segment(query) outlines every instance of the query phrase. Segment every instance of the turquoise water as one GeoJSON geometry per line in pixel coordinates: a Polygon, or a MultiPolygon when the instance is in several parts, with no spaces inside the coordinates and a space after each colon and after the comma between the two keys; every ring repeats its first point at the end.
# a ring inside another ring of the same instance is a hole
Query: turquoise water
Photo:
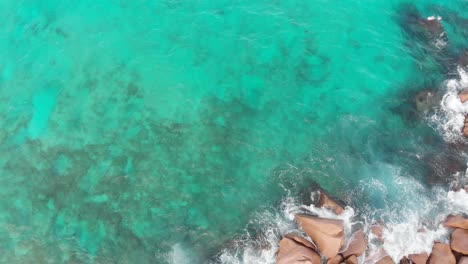
{"type": "MultiPolygon", "coordinates": [[[[0,26],[0,151],[0,263],[164,263],[176,245],[184,250],[192,262],[207,262],[239,234],[244,234],[250,220],[259,210],[274,209],[285,196],[300,197],[310,184],[315,183],[361,210],[382,209],[387,204],[405,201],[397,187],[384,194],[362,184],[374,178],[390,182],[396,167],[400,175],[416,179],[431,188],[430,168],[424,161],[437,159],[437,154],[447,150],[440,136],[419,118],[406,111],[413,92],[438,86],[447,75],[432,53],[417,45],[422,42],[401,27],[402,1],[395,1],[192,1],[27,1],[0,1],[0,14],[3,20],[0,26]]],[[[444,57],[454,56],[467,45],[467,1],[434,1],[416,2],[421,16],[441,15],[450,41],[444,57]]]]}

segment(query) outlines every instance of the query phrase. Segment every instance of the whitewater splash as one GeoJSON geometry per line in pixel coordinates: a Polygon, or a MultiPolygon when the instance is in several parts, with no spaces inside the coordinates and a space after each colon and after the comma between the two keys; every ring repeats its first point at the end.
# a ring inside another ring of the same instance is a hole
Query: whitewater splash
{"type": "MultiPolygon", "coordinates": [[[[328,209],[302,205],[292,197],[286,198],[278,210],[261,213],[253,220],[257,225],[264,226],[263,235],[252,238],[247,235],[234,247],[226,248],[218,257],[216,263],[234,264],[249,263],[275,263],[279,242],[283,235],[290,233],[305,234],[294,224],[294,215],[298,213],[308,213],[325,218],[340,219],[344,221],[346,241],[357,229],[363,229],[367,235],[368,243],[368,249],[366,253],[359,257],[359,263],[364,264],[374,263],[387,254],[397,263],[405,256],[425,252],[430,254],[434,241],[449,242],[450,229],[443,227],[442,223],[449,214],[466,214],[468,210],[468,193],[463,189],[456,191],[447,191],[437,186],[430,191],[418,181],[410,177],[405,177],[399,174],[398,170],[388,164],[380,167],[393,172],[390,182],[386,182],[383,178],[372,178],[365,182],[360,182],[359,186],[367,191],[376,190],[382,195],[388,198],[386,193],[396,193],[404,198],[392,199],[394,204],[387,204],[384,209],[374,210],[370,204],[359,208],[364,211],[357,212],[348,206],[342,215],[336,215],[328,209]],[[381,240],[372,232],[372,227],[380,224],[383,230],[381,240]]],[[[468,76],[467,69],[458,68],[458,78],[445,81],[443,85],[445,90],[440,106],[429,119],[429,124],[437,130],[447,142],[453,143],[466,141],[462,134],[462,130],[465,117],[468,113],[468,101],[463,105],[458,97],[459,92],[468,88],[468,76]]],[[[466,182],[465,172],[460,172],[455,175],[460,182],[466,182]]]]}
{"type": "Polygon", "coordinates": [[[283,201],[281,209],[273,213],[269,211],[259,215],[257,219],[258,223],[266,226],[261,240],[246,238],[234,248],[227,248],[219,256],[216,262],[228,264],[255,263],[275,263],[276,252],[278,248],[278,244],[283,235],[290,233],[297,233],[304,234],[294,223],[294,214],[305,212],[327,218],[340,219],[344,221],[346,240],[358,229],[363,229],[367,235],[369,250],[358,259],[360,264],[374,263],[386,253],[398,264],[401,258],[410,254],[425,252],[430,253],[434,241],[448,242],[449,236],[449,229],[443,227],[441,223],[449,214],[468,213],[468,194],[464,189],[458,192],[450,191],[445,193],[440,189],[434,189],[435,197],[415,197],[422,205],[422,210],[404,210],[405,205],[395,205],[387,216],[403,215],[406,220],[402,221],[387,217],[383,226],[383,241],[379,240],[371,231],[376,222],[375,217],[365,212],[358,214],[351,207],[347,207],[342,215],[336,215],[328,209],[311,206],[299,205],[296,200],[289,197],[283,201]],[[259,248],[258,244],[263,244],[263,248],[259,248]],[[427,211],[428,207],[433,210],[427,211]]]}
{"type": "Polygon", "coordinates": [[[345,225],[345,235],[347,238],[352,234],[351,230],[355,224],[353,221],[355,214],[353,208],[347,207],[341,215],[337,215],[327,209],[303,205],[298,204],[295,199],[288,197],[282,203],[279,210],[273,213],[269,211],[259,214],[255,221],[262,225],[266,226],[261,237],[262,241],[258,241],[258,239],[247,239],[236,248],[228,248],[223,251],[218,258],[218,262],[228,264],[234,264],[253,263],[257,264],[266,263],[275,263],[278,244],[284,234],[293,233],[298,233],[305,234],[294,224],[294,215],[300,213],[306,212],[311,214],[315,214],[323,217],[343,220],[345,225]],[[263,249],[259,249],[258,244],[264,244],[263,249]]]}
{"type": "Polygon", "coordinates": [[[468,102],[462,103],[458,97],[458,93],[465,89],[468,89],[468,74],[466,69],[459,67],[458,70],[459,78],[446,81],[443,86],[446,90],[441,102],[439,110],[438,108],[433,115],[429,117],[429,124],[434,128],[440,132],[440,133],[447,142],[453,143],[465,141],[462,132],[465,117],[468,112],[468,102]]]}
{"type": "Polygon", "coordinates": [[[447,216],[451,214],[458,214],[468,212],[468,194],[463,190],[458,192],[450,191],[444,196],[440,196],[438,201],[434,201],[434,205],[440,208],[431,218],[427,215],[415,214],[411,214],[407,215],[408,221],[399,223],[398,222],[386,224],[383,234],[384,239],[383,248],[397,264],[405,256],[411,254],[415,254],[423,252],[430,254],[434,240],[446,243],[449,241],[449,229],[442,226],[442,223],[447,216]],[[431,224],[429,219],[433,219],[431,224]]]}

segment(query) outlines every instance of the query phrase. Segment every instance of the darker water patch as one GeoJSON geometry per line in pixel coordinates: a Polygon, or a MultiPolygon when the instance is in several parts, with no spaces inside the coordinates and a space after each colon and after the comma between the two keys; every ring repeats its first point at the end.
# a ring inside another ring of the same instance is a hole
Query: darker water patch
{"type": "Polygon", "coordinates": [[[440,84],[443,80],[426,80],[421,78],[419,79],[412,79],[407,81],[407,84],[403,88],[399,89],[396,95],[399,99],[389,106],[389,110],[394,114],[400,116],[406,124],[413,127],[424,122],[424,118],[430,115],[439,105],[443,95],[439,88],[440,84]]]}
{"type": "Polygon", "coordinates": [[[448,148],[445,148],[433,153],[431,153],[423,157],[422,161],[425,166],[426,175],[425,182],[430,185],[441,185],[448,186],[455,178],[455,174],[460,173],[464,173],[467,168],[466,162],[463,156],[456,152],[448,148]]]}
{"type": "MultiPolygon", "coordinates": [[[[431,4],[426,7],[430,12],[438,14],[442,17],[444,22],[446,22],[448,26],[450,26],[454,36],[460,37],[460,40],[464,39],[464,40],[468,39],[468,18],[463,16],[458,12],[448,7],[436,4],[431,4]]],[[[454,50],[459,51],[467,47],[462,43],[465,41],[456,41],[452,43],[454,50]]]]}
{"type": "Polygon", "coordinates": [[[417,7],[411,3],[402,3],[397,8],[393,18],[400,28],[405,38],[405,45],[406,49],[419,65],[420,71],[427,72],[426,76],[431,76],[434,72],[448,73],[453,65],[453,57],[450,51],[450,41],[442,23],[437,17],[427,18],[421,14],[417,7]]]}

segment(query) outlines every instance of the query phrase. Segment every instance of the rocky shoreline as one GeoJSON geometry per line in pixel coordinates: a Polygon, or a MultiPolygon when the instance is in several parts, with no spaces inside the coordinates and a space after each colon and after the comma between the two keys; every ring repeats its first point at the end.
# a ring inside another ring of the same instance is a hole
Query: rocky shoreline
{"type": "MultiPolygon", "coordinates": [[[[386,230],[385,223],[374,223],[368,230],[358,229],[351,236],[345,244],[345,234],[344,221],[339,219],[325,218],[309,214],[300,213],[295,215],[295,221],[303,233],[289,233],[284,235],[279,243],[276,259],[277,264],[303,263],[314,264],[321,264],[323,259],[328,264],[355,264],[359,263],[382,264],[398,263],[403,264],[468,264],[468,216],[462,214],[450,215],[440,224],[451,231],[449,244],[442,241],[434,241],[431,252],[420,252],[406,256],[399,260],[393,260],[383,247],[376,250],[369,250],[368,243],[373,240],[377,240],[384,244],[386,230]]],[[[345,208],[322,190],[314,207],[323,208],[331,211],[337,216],[343,213],[345,208]]],[[[424,226],[417,232],[425,232],[424,226]]],[[[464,192],[468,187],[466,185],[464,189],[459,191],[464,192]]]]}
{"type": "MultiPolygon", "coordinates": [[[[276,263],[280,264],[295,263],[302,263],[317,264],[321,263],[334,264],[355,264],[359,263],[370,264],[390,264],[394,263],[407,264],[468,264],[468,215],[464,214],[448,215],[445,220],[438,224],[450,231],[450,241],[447,243],[443,241],[433,240],[432,251],[410,254],[398,260],[392,259],[382,246],[378,249],[369,250],[368,243],[377,241],[381,244],[385,243],[386,228],[384,223],[375,223],[366,230],[362,229],[355,230],[345,244],[345,233],[344,220],[320,217],[312,214],[299,213],[294,216],[295,222],[303,233],[289,233],[282,236],[276,256],[276,263]]],[[[345,210],[345,206],[334,199],[324,191],[320,190],[320,194],[314,206],[318,208],[323,208],[332,212],[337,216],[341,215],[345,210]]],[[[468,88],[458,93],[457,96],[461,104],[468,102],[468,88]]],[[[468,193],[468,185],[452,184],[452,191],[468,193]]],[[[464,124],[460,132],[464,137],[468,137],[468,113],[464,120],[464,124]]],[[[426,93],[425,96],[430,98],[423,99],[432,103],[434,93],[426,93]]],[[[425,228],[421,227],[416,232],[426,232],[425,228]]],[[[421,97],[420,93],[415,97],[421,97]]]]}
{"type": "MultiPolygon", "coordinates": [[[[361,227],[353,232],[349,238],[345,239],[345,222],[340,219],[321,217],[313,214],[297,213],[294,217],[295,223],[302,232],[284,234],[281,239],[276,254],[276,263],[280,264],[299,263],[317,264],[321,263],[334,264],[355,264],[359,263],[370,264],[389,264],[393,263],[408,264],[468,264],[468,215],[464,214],[448,215],[445,220],[440,222],[439,226],[446,228],[450,235],[449,242],[445,241],[434,240],[430,252],[422,251],[407,255],[400,259],[394,259],[387,253],[382,245],[385,243],[387,230],[384,222],[375,223],[365,229],[361,227]],[[369,246],[372,241],[373,249],[369,246]],[[380,245],[376,249],[375,244],[380,245]]],[[[401,24],[405,32],[420,37],[420,40],[428,45],[428,53],[443,64],[442,59],[448,39],[439,17],[422,18],[415,9],[407,8],[401,24]]],[[[416,92],[412,101],[413,113],[425,115],[444,99],[435,90],[424,90],[416,92]]],[[[320,195],[314,206],[331,211],[336,217],[342,214],[347,209],[324,191],[320,189],[320,195]]],[[[446,69],[455,67],[459,70],[468,67],[468,51],[464,50],[452,65],[447,65],[446,69]]],[[[462,105],[468,101],[468,87],[463,87],[456,95],[462,105]]],[[[459,133],[464,137],[468,139],[468,114],[464,111],[464,121],[459,133]]],[[[468,192],[468,185],[452,183],[453,192],[468,192]]],[[[421,226],[417,231],[422,233],[427,232],[426,228],[421,226]]]]}

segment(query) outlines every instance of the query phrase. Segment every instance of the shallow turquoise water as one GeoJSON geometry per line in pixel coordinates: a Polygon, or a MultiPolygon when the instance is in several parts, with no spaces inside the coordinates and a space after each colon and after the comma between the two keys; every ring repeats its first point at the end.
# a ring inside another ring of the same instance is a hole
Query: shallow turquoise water
{"type": "MultiPolygon", "coordinates": [[[[414,155],[432,155],[440,151],[441,138],[420,120],[407,121],[396,109],[415,91],[436,84],[446,77],[431,57],[412,46],[412,36],[405,35],[398,23],[400,1],[268,1],[78,1],[5,1],[0,1],[0,12],[3,22],[0,26],[0,125],[0,241],[0,261],[8,263],[162,263],[175,245],[182,245],[195,262],[204,262],[240,234],[256,211],[274,207],[286,195],[299,196],[313,181],[351,204],[377,209],[404,199],[396,188],[385,195],[361,185],[374,176],[384,180],[393,177],[393,165],[406,177],[413,177],[425,183],[425,167],[414,155]]],[[[468,45],[462,17],[468,18],[466,1],[455,1],[419,1],[418,8],[423,16],[442,15],[450,40],[449,53],[454,54],[468,45]]]]}

